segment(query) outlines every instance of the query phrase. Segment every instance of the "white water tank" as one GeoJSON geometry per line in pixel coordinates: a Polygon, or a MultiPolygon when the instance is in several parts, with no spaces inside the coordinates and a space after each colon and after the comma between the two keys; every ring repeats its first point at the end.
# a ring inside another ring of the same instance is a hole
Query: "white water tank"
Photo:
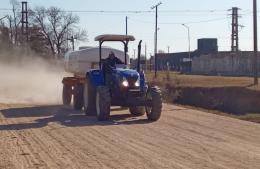
{"type": "MultiPolygon", "coordinates": [[[[88,47],[80,50],[71,52],[67,52],[65,55],[65,71],[72,73],[76,75],[83,75],[91,69],[100,67],[99,66],[99,47],[88,47]]],[[[124,51],[119,50],[107,47],[102,47],[102,59],[107,58],[110,52],[113,51],[116,57],[117,57],[122,61],[124,62],[125,60],[125,56],[124,51]]],[[[127,54],[127,64],[129,64],[129,57],[127,54]]]]}

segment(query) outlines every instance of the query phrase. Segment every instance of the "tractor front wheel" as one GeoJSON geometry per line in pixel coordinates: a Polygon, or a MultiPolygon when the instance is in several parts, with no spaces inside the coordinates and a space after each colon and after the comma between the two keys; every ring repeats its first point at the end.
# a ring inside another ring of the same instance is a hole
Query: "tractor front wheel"
{"type": "Polygon", "coordinates": [[[93,86],[89,80],[90,79],[86,79],[85,81],[84,88],[84,111],[86,115],[95,116],[96,116],[96,90],[94,86],[93,86]]]}
{"type": "Polygon", "coordinates": [[[96,92],[96,105],[97,119],[100,121],[105,121],[109,119],[110,113],[111,98],[109,88],[105,86],[98,86],[96,92]]]}
{"type": "Polygon", "coordinates": [[[160,118],[162,109],[162,96],[161,91],[159,87],[156,86],[154,87],[149,88],[146,95],[146,99],[150,101],[151,104],[146,106],[146,112],[148,119],[152,121],[156,121],[160,118]]]}

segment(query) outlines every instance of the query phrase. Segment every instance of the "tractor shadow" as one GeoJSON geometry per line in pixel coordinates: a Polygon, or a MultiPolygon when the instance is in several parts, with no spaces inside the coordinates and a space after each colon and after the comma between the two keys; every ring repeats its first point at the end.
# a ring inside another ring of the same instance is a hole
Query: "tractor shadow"
{"type": "Polygon", "coordinates": [[[74,110],[73,108],[59,105],[54,105],[52,106],[42,106],[19,108],[13,108],[2,110],[0,112],[6,119],[5,120],[15,121],[17,123],[5,124],[0,124],[0,131],[11,130],[22,130],[29,129],[46,127],[50,123],[57,123],[63,126],[68,127],[76,127],[97,126],[101,126],[122,125],[126,125],[147,124],[152,122],[148,121],[145,116],[140,117],[136,117],[130,114],[125,114],[125,112],[119,112],[127,109],[117,108],[112,108],[111,111],[110,121],[99,121],[93,116],[86,116],[83,111],[79,110],[74,110]]]}

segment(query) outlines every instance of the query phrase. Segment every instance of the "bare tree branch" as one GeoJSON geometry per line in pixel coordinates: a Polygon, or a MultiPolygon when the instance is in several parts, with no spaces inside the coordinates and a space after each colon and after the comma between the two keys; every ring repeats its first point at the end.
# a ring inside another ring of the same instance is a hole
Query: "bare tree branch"
{"type": "Polygon", "coordinates": [[[32,13],[33,19],[32,19],[34,24],[39,26],[40,27],[42,32],[48,41],[50,45],[53,52],[54,53],[60,55],[64,50],[65,44],[67,43],[68,37],[72,36],[73,35],[77,35],[79,40],[86,40],[86,31],[78,29],[77,25],[79,22],[79,17],[70,13],[65,12],[60,9],[56,7],[51,7],[47,9],[43,7],[36,7],[32,13]]]}
{"type": "Polygon", "coordinates": [[[13,38],[14,44],[17,44],[18,38],[18,27],[20,23],[19,15],[17,15],[19,8],[20,10],[19,2],[16,0],[10,0],[10,4],[12,5],[12,9],[13,17],[8,18],[10,19],[11,31],[13,32],[10,34],[14,35],[14,40],[13,38]]]}

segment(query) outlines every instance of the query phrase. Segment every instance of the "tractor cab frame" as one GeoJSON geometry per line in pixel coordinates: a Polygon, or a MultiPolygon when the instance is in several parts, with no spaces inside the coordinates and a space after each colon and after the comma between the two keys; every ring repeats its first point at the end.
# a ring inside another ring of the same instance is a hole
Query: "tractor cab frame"
{"type": "Polygon", "coordinates": [[[101,68],[102,62],[101,64],[102,56],[102,44],[107,41],[110,42],[122,42],[124,46],[125,61],[124,59],[125,65],[129,64],[127,62],[128,45],[129,41],[133,41],[136,39],[133,36],[129,35],[110,35],[106,34],[108,35],[101,35],[96,37],[95,40],[95,41],[99,41],[99,55],[100,59],[99,66],[101,70],[101,68]]]}

